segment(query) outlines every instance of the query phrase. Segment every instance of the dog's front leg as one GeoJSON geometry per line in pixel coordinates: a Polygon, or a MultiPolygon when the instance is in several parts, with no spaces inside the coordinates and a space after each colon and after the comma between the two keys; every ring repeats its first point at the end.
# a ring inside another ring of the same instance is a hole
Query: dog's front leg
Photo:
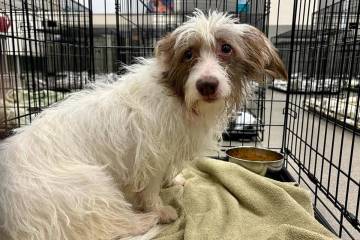
{"type": "Polygon", "coordinates": [[[178,217],[176,210],[172,207],[168,205],[164,206],[161,199],[159,195],[162,183],[162,177],[155,176],[151,178],[151,179],[148,185],[142,191],[135,194],[135,207],[141,210],[146,212],[151,211],[158,213],[159,217],[159,223],[169,223],[175,221],[178,217]]]}

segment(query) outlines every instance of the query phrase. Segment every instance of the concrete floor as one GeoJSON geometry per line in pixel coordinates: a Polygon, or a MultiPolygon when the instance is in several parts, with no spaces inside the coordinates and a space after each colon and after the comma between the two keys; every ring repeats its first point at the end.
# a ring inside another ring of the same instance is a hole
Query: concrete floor
{"type": "MultiPolygon", "coordinates": [[[[327,219],[336,232],[340,231],[338,220],[341,220],[341,214],[335,207],[329,198],[337,199],[337,203],[345,206],[348,211],[355,215],[359,212],[360,156],[360,136],[352,131],[346,130],[326,120],[324,116],[321,119],[316,115],[300,108],[303,104],[305,97],[304,95],[299,94],[297,95],[290,95],[290,100],[293,110],[291,115],[297,114],[296,118],[289,117],[289,128],[292,132],[287,131],[287,147],[293,155],[295,162],[292,158],[288,158],[288,170],[295,179],[300,182],[302,187],[316,191],[318,198],[314,198],[314,202],[316,206],[327,219]],[[306,169],[317,179],[319,185],[323,186],[325,194],[317,188],[305,173],[299,167],[298,162],[306,169]]],[[[269,90],[266,93],[266,100],[273,100],[266,102],[265,119],[265,124],[278,126],[266,126],[264,132],[264,140],[256,145],[262,147],[279,148],[282,146],[284,117],[283,112],[285,105],[286,93],[269,90]]],[[[343,223],[346,228],[356,239],[360,239],[360,233],[355,230],[344,218],[343,223]]],[[[226,142],[227,145],[255,145],[254,142],[226,142]]],[[[351,237],[342,229],[342,239],[351,239],[351,237]]],[[[359,222],[360,215],[355,216],[359,222]]]]}

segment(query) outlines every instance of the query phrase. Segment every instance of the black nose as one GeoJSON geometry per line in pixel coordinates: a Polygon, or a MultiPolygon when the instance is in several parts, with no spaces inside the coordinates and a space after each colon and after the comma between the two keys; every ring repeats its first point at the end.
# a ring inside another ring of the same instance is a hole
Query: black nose
{"type": "Polygon", "coordinates": [[[206,77],[199,79],[196,83],[196,87],[199,92],[202,96],[209,96],[215,94],[217,90],[219,83],[219,81],[214,77],[206,77]]]}

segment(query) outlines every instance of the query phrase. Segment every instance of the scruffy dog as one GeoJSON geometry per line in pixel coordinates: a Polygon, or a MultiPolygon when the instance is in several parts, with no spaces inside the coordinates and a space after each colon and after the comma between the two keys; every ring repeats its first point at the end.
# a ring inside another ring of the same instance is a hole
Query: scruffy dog
{"type": "Polygon", "coordinates": [[[128,67],[128,72],[119,81],[108,84],[97,84],[90,89],[75,93],[65,100],[42,112],[31,125],[19,129],[0,146],[0,231],[11,239],[64,240],[111,239],[138,235],[146,232],[158,223],[170,223],[178,217],[174,207],[164,206],[159,196],[160,188],[171,181],[182,169],[186,162],[205,155],[210,150],[215,149],[230,111],[244,100],[249,90],[249,80],[262,80],[265,74],[278,78],[287,78],[286,70],[269,40],[256,28],[243,24],[235,24],[235,19],[225,14],[212,11],[207,17],[199,10],[188,21],[158,42],[155,51],[155,58],[139,60],[138,64],[128,67]]]}

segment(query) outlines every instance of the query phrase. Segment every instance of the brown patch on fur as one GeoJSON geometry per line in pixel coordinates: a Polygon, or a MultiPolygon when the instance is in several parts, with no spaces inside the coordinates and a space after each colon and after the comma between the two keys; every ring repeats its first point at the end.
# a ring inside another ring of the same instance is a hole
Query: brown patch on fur
{"type": "Polygon", "coordinates": [[[234,58],[230,58],[228,62],[223,62],[221,63],[226,70],[229,77],[231,81],[230,80],[232,90],[230,96],[228,100],[228,104],[230,104],[230,109],[236,108],[236,109],[242,105],[249,93],[250,88],[249,86],[250,82],[248,78],[246,77],[248,73],[246,68],[244,68],[236,57],[232,57],[234,58]]]}
{"type": "Polygon", "coordinates": [[[183,101],[185,96],[184,89],[185,85],[189,75],[192,68],[196,63],[199,55],[199,50],[202,44],[198,41],[196,41],[190,46],[184,46],[179,49],[174,49],[176,38],[170,34],[169,34],[158,42],[155,52],[157,58],[160,59],[161,63],[164,64],[166,70],[163,72],[163,76],[160,82],[162,84],[171,91],[173,95],[179,96],[183,101]],[[193,53],[193,58],[188,61],[184,60],[184,53],[189,49],[191,49],[193,53]]]}
{"type": "Polygon", "coordinates": [[[159,41],[155,50],[156,56],[165,69],[160,83],[171,91],[169,92],[184,100],[184,89],[185,85],[193,66],[197,63],[201,48],[206,47],[208,51],[213,51],[218,57],[220,63],[226,71],[231,79],[232,89],[231,95],[227,101],[229,105],[240,105],[245,98],[250,89],[249,85],[251,80],[263,81],[266,73],[276,78],[282,78],[287,79],[287,73],[284,65],[275,49],[270,42],[261,31],[249,25],[243,26],[244,28],[241,33],[227,28],[221,29],[216,32],[214,36],[217,42],[217,46],[210,46],[205,40],[195,33],[190,39],[187,38],[179,47],[175,49],[176,37],[174,34],[169,34],[159,41]],[[230,44],[233,48],[233,52],[231,56],[221,57],[218,52],[224,42],[230,44]],[[184,52],[189,49],[193,50],[193,58],[188,61],[184,60],[184,52]]]}
{"type": "Polygon", "coordinates": [[[287,71],[275,48],[263,33],[256,28],[246,24],[246,30],[242,31],[241,36],[234,36],[234,32],[230,29],[230,30],[225,29],[218,32],[216,36],[220,36],[225,41],[232,45],[236,52],[235,57],[239,67],[242,68],[242,73],[249,79],[263,81],[265,74],[268,74],[275,78],[281,78],[287,80],[288,76],[287,71]]]}
{"type": "MultiPolygon", "coordinates": [[[[254,27],[248,25],[247,28],[248,28],[241,36],[241,40],[239,43],[242,49],[247,56],[246,64],[250,67],[251,71],[261,71],[262,69],[268,74],[275,78],[281,78],[287,80],[288,78],[287,70],[279,56],[276,50],[268,39],[261,31],[254,27]]],[[[257,80],[263,80],[258,78],[257,78],[257,80]]]]}
{"type": "Polygon", "coordinates": [[[287,79],[287,72],[285,67],[276,50],[262,32],[252,26],[248,26],[246,30],[239,36],[231,29],[222,29],[215,33],[218,44],[227,43],[231,45],[233,49],[232,55],[226,59],[219,58],[221,64],[226,70],[231,80],[232,90],[228,103],[233,107],[238,107],[246,97],[251,89],[249,85],[251,80],[263,81],[266,74],[268,74],[275,78],[282,78],[287,79]]]}
{"type": "MultiPolygon", "coordinates": [[[[159,58],[170,57],[171,55],[174,51],[173,47],[175,43],[176,39],[175,37],[171,36],[170,32],[169,34],[168,34],[157,42],[156,44],[155,51],[155,56],[159,58]],[[166,53],[168,54],[165,54],[166,53]]],[[[166,60],[165,58],[164,60],[166,60]]]]}

